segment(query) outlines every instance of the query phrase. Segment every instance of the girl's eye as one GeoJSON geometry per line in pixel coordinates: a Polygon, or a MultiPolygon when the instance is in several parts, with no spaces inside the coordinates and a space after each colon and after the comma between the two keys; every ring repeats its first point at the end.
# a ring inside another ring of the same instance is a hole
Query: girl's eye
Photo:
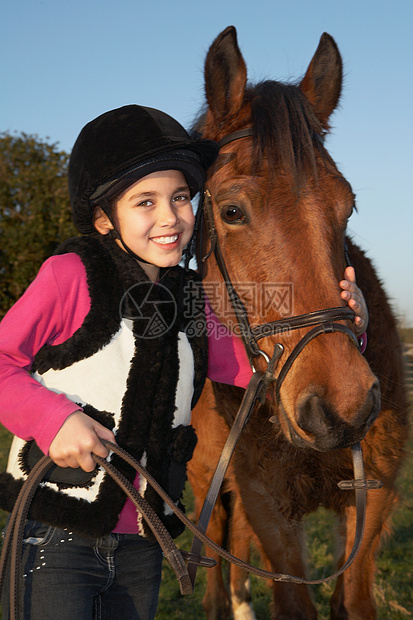
{"type": "Polygon", "coordinates": [[[150,199],[142,201],[137,204],[138,207],[144,207],[151,206],[153,203],[150,199]]]}
{"type": "Polygon", "coordinates": [[[183,194],[184,195],[179,195],[175,197],[174,196],[174,201],[177,202],[184,202],[190,200],[190,199],[189,195],[183,194]]]}
{"type": "Polygon", "coordinates": [[[224,221],[230,224],[241,223],[245,221],[245,215],[239,207],[234,205],[224,207],[221,211],[221,216],[224,221]]]}

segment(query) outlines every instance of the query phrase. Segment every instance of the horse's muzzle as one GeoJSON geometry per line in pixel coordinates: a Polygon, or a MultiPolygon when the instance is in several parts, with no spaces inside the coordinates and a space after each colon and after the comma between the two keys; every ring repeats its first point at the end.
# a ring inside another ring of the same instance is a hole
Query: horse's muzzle
{"type": "Polygon", "coordinates": [[[347,415],[339,414],[326,400],[315,393],[306,395],[298,404],[296,421],[300,431],[291,434],[291,441],[302,446],[304,442],[307,446],[322,452],[350,446],[362,440],[380,412],[381,402],[379,382],[375,380],[367,393],[365,401],[358,411],[347,415]]]}

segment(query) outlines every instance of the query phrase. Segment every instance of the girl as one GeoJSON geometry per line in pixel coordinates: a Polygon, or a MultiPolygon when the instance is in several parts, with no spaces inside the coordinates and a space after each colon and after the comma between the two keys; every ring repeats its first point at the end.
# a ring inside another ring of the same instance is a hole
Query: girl
{"type": "MultiPolygon", "coordinates": [[[[196,273],[178,266],[195,224],[190,199],[203,187],[207,170],[217,156],[219,146],[209,140],[192,139],[172,117],[154,109],[131,105],[105,113],[84,127],[74,145],[69,164],[69,185],[74,222],[84,236],[66,241],[44,265],[30,287],[0,324],[0,420],[15,435],[9,457],[7,472],[0,476],[0,507],[10,511],[25,478],[41,452],[49,454],[57,466],[35,495],[25,533],[23,605],[26,620],[89,620],[97,618],[151,619],[155,614],[161,575],[162,551],[130,501],[101,468],[96,468],[91,453],[107,458],[108,452],[99,439],[115,441],[142,462],[178,504],[186,479],[186,465],[197,441],[190,423],[191,412],[200,394],[209,368],[206,329],[186,330],[191,321],[206,320],[196,315],[187,290],[199,297],[200,281],[196,273]]],[[[210,341],[209,377],[245,387],[252,373],[241,343],[230,336],[210,341]]],[[[113,455],[111,460],[147,499],[174,537],[181,533],[181,524],[129,466],[113,455]]],[[[345,298],[358,313],[357,323],[368,320],[364,301],[350,270],[341,284],[345,298]]],[[[4,620],[10,616],[5,602],[4,620]]]]}

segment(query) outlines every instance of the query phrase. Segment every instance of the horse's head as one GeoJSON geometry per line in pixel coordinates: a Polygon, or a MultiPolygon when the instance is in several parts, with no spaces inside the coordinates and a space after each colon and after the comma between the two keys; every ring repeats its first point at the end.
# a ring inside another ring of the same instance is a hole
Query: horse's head
{"type": "MultiPolygon", "coordinates": [[[[196,126],[203,136],[222,142],[220,153],[207,181],[219,244],[233,285],[247,310],[250,325],[258,325],[284,318],[287,327],[289,317],[343,305],[338,284],[342,278],[345,266],[345,233],[348,219],[354,207],[355,197],[349,184],[338,170],[325,148],[323,138],[329,127],[328,121],[339,100],[342,80],[342,62],[335,41],[325,33],[304,77],[298,85],[267,81],[251,86],[247,85],[246,66],[237,44],[235,28],[229,27],[214,41],[207,55],[205,69],[207,109],[196,126]],[[225,144],[225,137],[235,134],[236,139],[225,144]]],[[[321,451],[348,446],[362,439],[378,413],[380,400],[378,382],[348,333],[321,334],[308,343],[292,364],[282,383],[278,398],[270,391],[279,422],[287,438],[298,446],[307,445],[321,451]]],[[[308,330],[300,329],[292,331],[284,328],[279,335],[266,337],[260,341],[260,348],[271,358],[273,347],[279,341],[284,347],[278,370],[308,330]]],[[[227,312],[228,306],[214,300],[215,283],[222,281],[215,259],[212,255],[208,261],[205,285],[215,311],[222,322],[234,325],[234,316],[227,312]]]]}

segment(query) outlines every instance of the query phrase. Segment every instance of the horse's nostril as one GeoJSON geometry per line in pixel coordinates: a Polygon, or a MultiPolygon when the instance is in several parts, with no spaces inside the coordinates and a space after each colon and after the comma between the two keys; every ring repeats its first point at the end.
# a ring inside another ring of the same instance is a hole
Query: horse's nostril
{"type": "Polygon", "coordinates": [[[317,435],[324,435],[329,428],[328,419],[331,414],[323,400],[317,395],[313,394],[306,398],[298,407],[298,424],[302,430],[310,434],[317,435]]]}
{"type": "Polygon", "coordinates": [[[368,429],[371,426],[377,417],[380,411],[381,407],[381,397],[380,384],[376,379],[373,384],[370,390],[368,402],[370,402],[370,408],[366,421],[366,425],[368,429]]]}

